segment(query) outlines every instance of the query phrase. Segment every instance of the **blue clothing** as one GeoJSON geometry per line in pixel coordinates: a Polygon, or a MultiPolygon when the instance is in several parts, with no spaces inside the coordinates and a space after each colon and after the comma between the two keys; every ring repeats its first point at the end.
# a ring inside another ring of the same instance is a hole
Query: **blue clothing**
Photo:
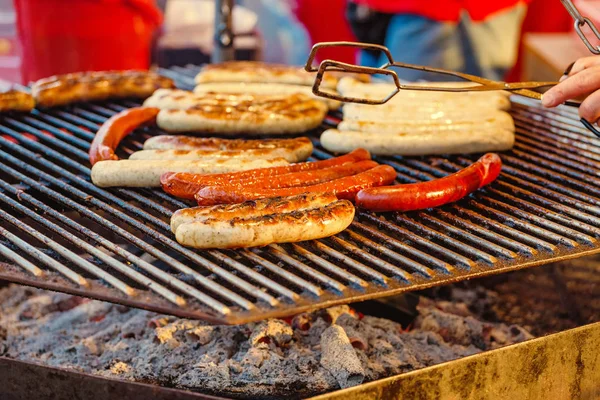
{"type": "MultiPolygon", "coordinates": [[[[497,14],[482,22],[473,22],[466,13],[458,23],[439,22],[418,15],[400,14],[392,17],[387,30],[385,45],[390,51],[395,61],[441,68],[468,73],[494,80],[503,80],[509,69],[513,67],[516,60],[521,25],[525,12],[525,6],[520,6],[513,9],[497,14]]],[[[400,78],[409,81],[425,80],[436,81],[445,81],[456,80],[450,76],[406,69],[395,69],[400,78]]],[[[387,62],[387,58],[382,54],[378,55],[362,51],[359,56],[360,65],[378,67],[387,62]]]]}

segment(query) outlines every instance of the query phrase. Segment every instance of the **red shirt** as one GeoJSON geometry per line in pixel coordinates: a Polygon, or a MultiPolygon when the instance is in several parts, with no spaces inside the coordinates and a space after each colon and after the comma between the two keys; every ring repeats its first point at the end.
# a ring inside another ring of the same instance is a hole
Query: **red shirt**
{"type": "Polygon", "coordinates": [[[526,4],[531,0],[425,0],[354,0],[355,3],[359,3],[381,12],[397,14],[415,14],[439,21],[443,21],[454,22],[460,20],[460,15],[463,10],[467,11],[472,19],[476,21],[481,21],[495,13],[515,6],[520,3],[526,4]]]}

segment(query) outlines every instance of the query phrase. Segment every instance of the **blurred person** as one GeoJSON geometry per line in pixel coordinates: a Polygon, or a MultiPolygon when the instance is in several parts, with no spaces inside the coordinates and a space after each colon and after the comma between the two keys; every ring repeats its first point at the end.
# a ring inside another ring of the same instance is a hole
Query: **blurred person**
{"type": "MultiPolygon", "coordinates": [[[[515,63],[517,58],[521,26],[526,13],[528,0],[496,0],[492,1],[472,0],[349,0],[347,7],[347,15],[358,41],[385,45],[390,51],[395,61],[441,68],[473,74],[495,80],[502,80],[515,63]]],[[[421,79],[434,80],[450,80],[448,76],[428,74],[420,71],[406,70],[397,70],[400,78],[413,81],[421,79]]],[[[379,52],[361,51],[358,62],[365,66],[379,67],[388,60],[379,52]]]]}
{"type": "Polygon", "coordinates": [[[551,88],[543,95],[542,104],[546,107],[554,107],[563,103],[568,100],[584,96],[585,99],[579,108],[579,116],[592,123],[597,123],[600,118],[600,56],[591,56],[579,59],[568,67],[559,84],[551,88]]]}
{"type": "Polygon", "coordinates": [[[298,20],[293,11],[295,4],[295,0],[237,0],[236,3],[245,7],[256,13],[258,17],[258,28],[263,39],[262,54],[262,60],[271,63],[278,63],[296,65],[303,65],[308,57],[310,50],[310,37],[305,27],[298,20]]]}

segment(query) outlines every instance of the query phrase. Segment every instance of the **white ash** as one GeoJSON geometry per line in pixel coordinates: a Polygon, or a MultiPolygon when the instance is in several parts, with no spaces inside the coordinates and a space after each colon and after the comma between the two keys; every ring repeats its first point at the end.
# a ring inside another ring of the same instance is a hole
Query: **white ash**
{"type": "Polygon", "coordinates": [[[282,320],[271,320],[237,326],[209,326],[199,321],[186,320],[98,301],[93,301],[62,294],[17,286],[0,289],[0,354],[11,358],[69,368],[82,372],[230,396],[253,398],[303,397],[335,390],[345,386],[378,379],[447,361],[529,338],[529,334],[520,328],[478,321],[471,315],[457,315],[447,312],[453,308],[464,314],[465,307],[437,302],[422,305],[415,326],[421,327],[406,331],[394,321],[367,316],[360,319],[347,307],[307,314],[299,326],[290,326],[282,320]],[[346,365],[347,375],[330,361],[340,345],[353,362],[346,365]],[[352,338],[366,345],[348,349],[346,340],[352,342],[352,338]]]}
{"type": "Polygon", "coordinates": [[[321,357],[320,364],[330,373],[335,377],[341,388],[347,388],[361,384],[365,378],[365,374],[360,361],[344,329],[340,326],[334,324],[324,330],[321,336],[321,357]]]}

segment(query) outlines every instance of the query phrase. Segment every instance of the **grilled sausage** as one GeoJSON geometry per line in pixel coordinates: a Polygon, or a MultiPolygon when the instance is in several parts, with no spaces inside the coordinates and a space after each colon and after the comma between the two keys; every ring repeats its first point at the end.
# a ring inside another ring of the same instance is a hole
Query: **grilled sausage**
{"type": "MultiPolygon", "coordinates": [[[[250,178],[235,180],[231,180],[223,183],[232,186],[237,186],[246,190],[250,188],[270,189],[274,189],[312,185],[354,175],[368,170],[378,165],[375,161],[365,160],[356,163],[352,163],[324,169],[298,172],[261,178],[250,178]]],[[[163,185],[163,190],[168,193],[181,198],[190,199],[194,199],[194,195],[201,189],[209,185],[207,184],[200,184],[193,180],[188,180],[180,178],[175,181],[167,185],[163,185]]],[[[210,186],[216,184],[211,181],[210,186]]]]}
{"type": "Polygon", "coordinates": [[[373,133],[410,135],[414,134],[435,133],[454,134],[461,131],[485,131],[491,134],[496,131],[504,129],[514,132],[515,128],[513,118],[507,113],[501,112],[490,113],[487,118],[482,118],[476,117],[477,121],[455,121],[449,120],[409,121],[399,119],[393,122],[391,121],[386,122],[353,120],[351,119],[341,121],[338,125],[337,129],[341,131],[368,132],[373,133]]]}
{"type": "MultiPolygon", "coordinates": [[[[422,90],[401,90],[383,106],[399,106],[414,107],[415,105],[438,104],[442,110],[444,106],[450,107],[465,106],[469,108],[483,106],[501,110],[509,110],[511,105],[508,92],[500,91],[485,91],[457,92],[422,90]]],[[[396,90],[396,85],[387,83],[361,83],[349,77],[345,77],[340,80],[337,86],[338,92],[345,96],[358,97],[372,99],[383,99],[396,90]]],[[[470,82],[438,82],[426,83],[410,83],[414,86],[429,87],[452,87],[457,88],[478,85],[470,82]]]]}
{"type": "Polygon", "coordinates": [[[144,150],[158,150],[169,149],[192,150],[238,150],[261,149],[287,149],[295,153],[299,159],[307,159],[312,153],[313,149],[313,145],[310,139],[306,137],[293,138],[289,139],[264,139],[254,140],[232,139],[206,138],[178,135],[159,135],[148,139],[144,144],[144,150]]]}
{"type": "Polygon", "coordinates": [[[200,105],[183,110],[161,110],[157,118],[157,123],[160,128],[170,132],[203,132],[227,134],[288,134],[305,132],[315,128],[322,122],[328,110],[326,104],[302,94],[293,94],[279,97],[267,96],[268,97],[255,96],[252,101],[243,101],[236,104],[200,105]]]}
{"type": "Polygon", "coordinates": [[[494,181],[498,176],[501,170],[502,162],[499,156],[493,153],[488,153],[470,166],[446,177],[427,182],[366,189],[359,192],[356,197],[356,204],[372,211],[408,211],[435,207],[457,201],[476,190],[494,181]]]}
{"type": "Polygon", "coordinates": [[[17,111],[25,112],[29,112],[33,109],[35,105],[33,97],[28,93],[16,90],[9,90],[4,92],[0,93],[0,112],[17,111]]]}
{"type": "Polygon", "coordinates": [[[351,223],[354,217],[354,207],[349,201],[339,200],[325,206],[311,209],[266,215],[247,218],[238,217],[227,220],[214,220],[200,221],[179,225],[176,231],[176,238],[178,242],[184,245],[202,249],[213,248],[234,248],[263,246],[274,243],[286,243],[317,239],[334,235],[346,229],[351,223]]]}
{"type": "Polygon", "coordinates": [[[37,105],[43,107],[51,107],[75,102],[105,100],[111,98],[126,98],[130,97],[145,98],[151,95],[158,88],[175,88],[174,82],[170,79],[148,71],[129,71],[82,72],[53,76],[36,81],[32,86],[32,93],[37,105]]]}
{"type": "Polygon", "coordinates": [[[334,194],[327,193],[311,193],[294,196],[270,198],[236,204],[219,205],[208,207],[196,207],[178,210],[171,216],[171,229],[174,234],[180,225],[196,221],[219,220],[229,220],[240,217],[244,218],[286,213],[294,211],[300,211],[312,208],[316,208],[325,206],[337,200],[334,194]]]}
{"type": "Polygon", "coordinates": [[[196,193],[195,198],[199,206],[204,206],[220,204],[240,203],[245,201],[271,197],[290,196],[303,193],[326,192],[330,192],[335,194],[340,199],[354,200],[355,195],[361,190],[372,187],[387,185],[393,182],[396,177],[396,172],[392,167],[385,165],[381,165],[353,176],[341,178],[331,181],[314,185],[277,189],[259,189],[251,188],[245,189],[238,186],[209,186],[202,189],[196,193]]]}
{"type": "Polygon", "coordinates": [[[161,176],[161,183],[165,191],[180,197],[186,198],[197,191],[195,187],[190,187],[190,185],[206,186],[215,185],[222,185],[243,180],[254,180],[269,177],[297,172],[315,170],[329,168],[364,160],[370,159],[370,155],[365,149],[357,149],[343,156],[315,162],[298,163],[285,166],[266,168],[242,172],[222,174],[203,175],[184,173],[174,173],[170,172],[161,176]]]}
{"type": "Polygon", "coordinates": [[[279,83],[239,83],[220,82],[216,83],[203,83],[195,87],[194,93],[199,95],[207,93],[224,94],[240,94],[263,95],[278,95],[300,93],[324,102],[330,110],[337,110],[341,105],[340,101],[315,96],[312,92],[312,87],[300,85],[279,83]]]}
{"type": "Polygon", "coordinates": [[[285,159],[289,162],[298,162],[303,161],[307,158],[301,159],[298,158],[297,154],[286,149],[260,149],[238,150],[228,150],[224,151],[216,150],[190,150],[169,149],[165,150],[145,150],[136,152],[130,155],[129,159],[165,160],[182,160],[186,159],[190,160],[231,158],[240,159],[268,159],[281,158],[285,159]]]}
{"type": "Polygon", "coordinates": [[[341,131],[334,129],[328,129],[321,136],[321,145],[329,151],[342,152],[347,152],[357,148],[365,148],[373,154],[382,155],[397,155],[410,156],[421,155],[454,154],[476,153],[492,151],[502,151],[511,149],[514,145],[515,137],[514,132],[505,129],[501,129],[493,132],[480,131],[476,129],[453,132],[447,135],[440,134],[436,132],[430,132],[417,135],[384,134],[369,132],[361,132],[341,131]]]}
{"type": "Polygon", "coordinates": [[[500,116],[506,113],[497,109],[483,106],[478,107],[473,105],[456,107],[448,105],[452,103],[446,103],[442,104],[432,104],[424,106],[416,105],[412,106],[408,105],[398,106],[380,105],[346,104],[343,108],[343,114],[344,120],[350,120],[371,121],[381,123],[399,123],[415,125],[419,126],[424,125],[446,123],[482,122],[491,118],[501,118],[500,116]]]}
{"type": "MultiPolygon", "coordinates": [[[[200,84],[210,82],[245,82],[294,84],[299,85],[312,86],[314,82],[315,74],[306,71],[300,67],[251,61],[232,61],[216,64],[209,64],[204,66],[202,70],[195,78],[196,83],[200,84]]],[[[338,79],[334,76],[330,74],[326,74],[323,79],[322,87],[332,88],[336,87],[338,79]]]]}
{"type": "Polygon", "coordinates": [[[178,160],[113,160],[97,162],[92,168],[91,177],[94,184],[101,187],[121,186],[126,187],[155,187],[160,186],[160,176],[167,172],[186,172],[200,174],[221,173],[239,171],[275,166],[282,166],[288,164],[284,159],[264,160],[247,160],[225,159],[223,160],[212,160],[208,162],[202,161],[178,160]]]}
{"type": "Polygon", "coordinates": [[[127,109],[116,114],[110,118],[101,126],[93,140],[89,152],[89,158],[92,165],[99,161],[108,160],[119,160],[115,153],[115,149],[124,137],[143,124],[154,122],[158,113],[160,110],[155,108],[141,107],[127,109]]]}

